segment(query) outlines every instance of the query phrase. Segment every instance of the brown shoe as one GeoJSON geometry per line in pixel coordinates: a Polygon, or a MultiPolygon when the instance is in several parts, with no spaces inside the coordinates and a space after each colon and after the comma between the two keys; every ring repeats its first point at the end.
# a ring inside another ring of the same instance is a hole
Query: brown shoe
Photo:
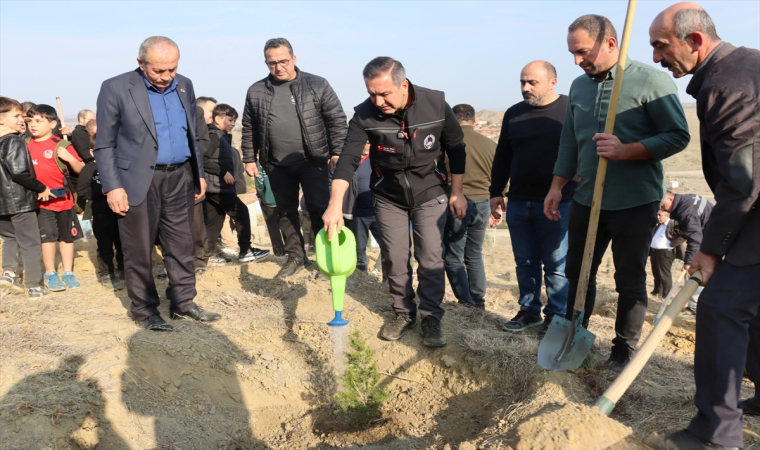
{"type": "Polygon", "coordinates": [[[387,324],[382,328],[379,334],[379,338],[389,341],[395,341],[400,339],[409,329],[413,328],[416,323],[416,318],[412,317],[407,314],[396,314],[395,320],[387,324]]]}

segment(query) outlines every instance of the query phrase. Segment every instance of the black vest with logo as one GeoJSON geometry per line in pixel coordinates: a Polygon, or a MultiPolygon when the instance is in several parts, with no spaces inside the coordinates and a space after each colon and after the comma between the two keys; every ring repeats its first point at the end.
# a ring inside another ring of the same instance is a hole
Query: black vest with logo
{"type": "Polygon", "coordinates": [[[432,199],[446,194],[445,187],[448,181],[440,139],[444,127],[446,106],[443,92],[410,85],[415,97],[411,106],[402,112],[391,115],[385,114],[375,107],[369,99],[355,108],[356,116],[360,125],[366,130],[370,144],[370,158],[372,169],[370,184],[373,194],[389,201],[403,208],[412,208],[432,199]]]}

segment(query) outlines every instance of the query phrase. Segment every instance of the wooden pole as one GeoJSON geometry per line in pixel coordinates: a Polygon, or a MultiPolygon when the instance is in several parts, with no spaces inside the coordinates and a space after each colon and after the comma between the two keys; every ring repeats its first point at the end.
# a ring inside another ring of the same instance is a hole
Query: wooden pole
{"type": "Polygon", "coordinates": [[[58,109],[59,117],[61,128],[65,128],[66,127],[60,97],[56,97],[56,100],[58,109]]]}

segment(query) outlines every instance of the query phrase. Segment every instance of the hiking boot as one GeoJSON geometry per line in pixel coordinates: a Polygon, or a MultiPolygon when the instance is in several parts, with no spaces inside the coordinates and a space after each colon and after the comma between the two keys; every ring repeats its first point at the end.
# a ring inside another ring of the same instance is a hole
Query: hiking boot
{"type": "Polygon", "coordinates": [[[423,344],[428,347],[442,347],[447,345],[442,333],[440,321],[431,316],[429,316],[422,320],[420,331],[423,337],[423,344]]]}
{"type": "Polygon", "coordinates": [[[603,368],[619,374],[625,367],[630,361],[630,356],[618,354],[613,352],[605,363],[604,362],[603,368]]]}
{"type": "Polygon", "coordinates": [[[81,285],[76,279],[74,273],[71,271],[67,271],[63,274],[62,279],[68,289],[75,289],[80,287],[81,285]]]}
{"type": "Polygon", "coordinates": [[[543,324],[541,328],[538,332],[537,335],[537,339],[540,341],[544,338],[548,331],[551,325],[552,319],[553,321],[553,316],[545,316],[545,318],[543,324]]]}
{"type": "Polygon", "coordinates": [[[687,430],[682,430],[675,433],[667,435],[662,435],[655,433],[650,434],[643,443],[655,450],[740,450],[736,447],[728,447],[704,441],[691,433],[687,430]]]}
{"type": "Polygon", "coordinates": [[[413,317],[407,314],[396,314],[395,320],[387,324],[380,330],[379,336],[381,339],[389,341],[395,341],[400,339],[409,329],[413,328],[416,323],[416,318],[413,317]]]}
{"type": "Polygon", "coordinates": [[[30,288],[27,290],[27,294],[28,298],[33,299],[37,299],[49,294],[51,292],[50,291],[44,288],[40,287],[36,287],[34,288],[30,288]]]}
{"type": "Polygon", "coordinates": [[[740,402],[740,406],[744,414],[750,416],[760,416],[760,397],[756,397],[747,399],[740,402]]]}
{"type": "Polygon", "coordinates": [[[275,276],[275,278],[284,278],[289,277],[301,270],[305,267],[304,260],[300,258],[296,258],[288,255],[286,262],[275,276]]]}
{"type": "Polygon", "coordinates": [[[513,332],[522,331],[528,328],[535,327],[543,324],[544,321],[539,314],[535,314],[524,311],[519,311],[513,319],[503,325],[503,330],[513,332]]]}
{"type": "Polygon", "coordinates": [[[43,277],[44,286],[48,289],[53,292],[58,292],[67,290],[66,286],[60,279],[57,272],[51,270],[51,272],[44,274],[43,277]]]}
{"type": "Polygon", "coordinates": [[[264,250],[256,248],[251,248],[239,255],[239,262],[243,263],[253,261],[255,260],[258,261],[265,258],[270,254],[270,250],[264,250]]]}
{"type": "Polygon", "coordinates": [[[23,294],[25,291],[25,289],[21,283],[19,278],[17,275],[6,272],[0,276],[0,288],[4,288],[10,290],[14,294],[23,294]]]}

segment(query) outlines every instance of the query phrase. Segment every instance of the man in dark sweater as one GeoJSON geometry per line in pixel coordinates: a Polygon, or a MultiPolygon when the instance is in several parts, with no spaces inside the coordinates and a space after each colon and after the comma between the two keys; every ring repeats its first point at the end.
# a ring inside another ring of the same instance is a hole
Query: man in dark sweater
{"type": "Polygon", "coordinates": [[[554,315],[564,316],[566,309],[568,282],[565,276],[565,263],[567,248],[567,223],[575,182],[571,181],[562,189],[562,199],[559,206],[563,219],[555,222],[543,215],[543,201],[549,191],[567,107],[568,97],[554,92],[557,81],[555,67],[546,61],[536,61],[527,65],[521,72],[520,81],[524,101],[513,105],[505,114],[492,169],[490,192],[492,217],[500,223],[505,207],[503,193],[509,180],[508,202],[506,208],[506,216],[516,264],[520,310],[515,317],[504,325],[506,331],[520,331],[530,327],[544,325],[538,337],[543,337],[554,315]],[[545,319],[541,319],[542,301],[542,265],[548,300],[543,310],[545,319]]]}
{"type": "Polygon", "coordinates": [[[71,134],[71,142],[77,152],[82,160],[87,163],[93,160],[90,150],[90,134],[87,129],[86,126],[89,121],[95,119],[95,114],[93,111],[85,109],[78,113],[78,123],[71,134]]]}
{"type": "Polygon", "coordinates": [[[494,141],[483,136],[474,129],[475,111],[471,105],[461,104],[453,107],[452,109],[463,131],[467,157],[467,169],[463,179],[463,194],[467,202],[467,209],[464,218],[457,218],[452,212],[448,211],[444,230],[445,266],[447,276],[455,296],[460,304],[485,309],[486,278],[482,255],[482,248],[486,230],[489,222],[490,209],[489,204],[489,191],[491,171],[496,145],[494,141]]]}

